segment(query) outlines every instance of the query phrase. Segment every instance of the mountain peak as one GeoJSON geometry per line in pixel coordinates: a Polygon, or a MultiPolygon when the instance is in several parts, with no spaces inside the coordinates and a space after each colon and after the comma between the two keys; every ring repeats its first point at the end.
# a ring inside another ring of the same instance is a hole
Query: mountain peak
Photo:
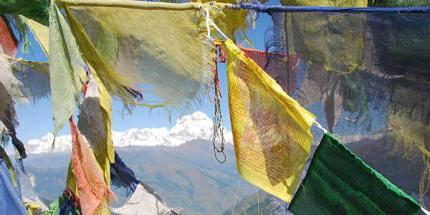
{"type": "MultiPolygon", "coordinates": [[[[161,146],[176,147],[192,140],[200,139],[205,140],[211,140],[213,131],[213,122],[205,113],[197,111],[189,115],[185,115],[176,120],[176,124],[170,128],[165,127],[157,128],[132,128],[128,130],[118,132],[113,130],[112,134],[115,147],[138,146],[161,146]]],[[[29,140],[26,146],[28,153],[33,154],[39,154],[52,152],[51,147],[54,137],[52,133],[49,133],[42,138],[29,140]]],[[[56,136],[55,143],[55,148],[53,152],[67,152],[71,151],[71,139],[70,135],[56,136]]],[[[226,143],[232,143],[232,135],[230,131],[225,130],[226,143]]]]}

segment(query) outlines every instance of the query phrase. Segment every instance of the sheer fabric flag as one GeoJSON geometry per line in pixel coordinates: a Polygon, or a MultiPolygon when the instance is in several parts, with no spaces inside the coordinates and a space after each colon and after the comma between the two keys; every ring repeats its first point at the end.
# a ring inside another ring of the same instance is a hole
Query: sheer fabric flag
{"type": "Polygon", "coordinates": [[[79,116],[78,127],[82,133],[86,138],[93,149],[94,154],[100,167],[102,168],[105,182],[109,187],[110,183],[110,164],[115,162],[114,148],[111,131],[111,108],[110,97],[106,90],[102,85],[102,83],[95,81],[99,78],[96,78],[92,75],[90,75],[84,100],[80,107],[80,112],[79,116]]]}
{"type": "Polygon", "coordinates": [[[118,187],[123,187],[127,188],[127,190],[131,192],[135,192],[136,188],[139,184],[139,182],[134,173],[132,169],[129,168],[119,156],[115,151],[115,161],[116,162],[111,165],[111,176],[112,184],[118,187]]]}
{"type": "Polygon", "coordinates": [[[80,91],[84,82],[85,72],[84,68],[85,64],[81,56],[77,45],[71,31],[69,25],[62,14],[54,3],[52,3],[50,10],[49,48],[50,46],[49,65],[50,79],[52,102],[52,112],[54,123],[54,137],[59,131],[65,125],[74,112],[80,100],[80,91]]]}
{"type": "MultiPolygon", "coordinates": [[[[327,72],[321,57],[315,60],[307,57],[306,53],[312,54],[311,50],[301,49],[305,52],[296,52],[302,62],[296,71],[297,89],[292,94],[303,107],[311,106],[324,127],[336,133],[353,149],[357,151],[366,161],[409,194],[419,194],[421,199],[428,199],[429,194],[425,192],[428,188],[430,164],[428,160],[430,154],[428,149],[424,146],[430,133],[428,127],[430,120],[430,76],[428,70],[430,66],[430,40],[428,36],[430,32],[429,13],[367,13],[364,31],[363,57],[357,70],[353,72],[346,67],[340,67],[334,72],[327,72]],[[390,162],[399,162],[394,173],[391,168],[394,164],[390,162]],[[381,158],[388,162],[381,163],[381,158]],[[383,158],[377,154],[384,154],[383,158]]],[[[267,34],[266,38],[267,50],[292,51],[296,46],[305,47],[303,35],[294,33],[297,28],[308,28],[315,31],[313,22],[299,22],[288,18],[314,16],[312,12],[291,12],[287,13],[271,13],[274,23],[273,35],[267,34]],[[296,23],[292,27],[288,23],[296,23]]],[[[352,22],[342,22],[334,17],[353,17],[364,14],[341,13],[330,13],[335,15],[329,24],[317,31],[323,36],[345,32],[353,32],[361,29],[352,22]]],[[[379,6],[402,6],[396,3],[412,4],[421,2],[419,1],[388,0],[390,1],[377,1],[379,6]]],[[[322,53],[323,46],[314,45],[322,53]]],[[[343,42],[339,42],[339,49],[343,49],[343,42]]],[[[346,54],[355,54],[356,50],[346,54]]],[[[314,43],[313,39],[306,42],[314,43]]]]}
{"type": "Polygon", "coordinates": [[[138,184],[136,189],[131,197],[122,207],[116,208],[112,208],[112,212],[116,214],[123,215],[143,215],[164,214],[180,214],[173,211],[167,207],[165,202],[164,202],[155,195],[147,190],[145,187],[140,184],[138,184]]]}
{"type": "MultiPolygon", "coordinates": [[[[315,63],[322,64],[325,71],[350,72],[361,69],[361,64],[363,57],[364,49],[366,14],[349,14],[346,17],[345,14],[321,12],[312,12],[310,13],[273,13],[272,17],[275,23],[275,30],[282,35],[279,39],[285,41],[286,48],[292,53],[296,53],[307,60],[315,63]]],[[[306,6],[352,7],[367,7],[367,0],[320,0],[316,1],[308,0],[285,0],[281,2],[285,5],[306,6]]]]}
{"type": "Polygon", "coordinates": [[[205,37],[202,29],[205,29],[202,13],[197,5],[192,3],[184,4],[155,3],[132,1],[118,1],[114,0],[101,2],[88,2],[69,0],[62,0],[63,4],[75,36],[85,57],[94,69],[109,92],[120,96],[126,103],[145,105],[151,107],[167,106],[172,107],[182,107],[186,108],[194,102],[198,102],[202,92],[210,78],[210,55],[210,46],[204,42],[205,37]],[[132,99],[127,89],[142,89],[144,96],[144,101],[139,102],[132,99]]]}
{"type": "MultiPolygon", "coordinates": [[[[0,147],[0,158],[5,164],[8,169],[9,173],[9,177],[10,176],[14,187],[17,187],[18,185],[18,181],[16,176],[15,169],[12,163],[12,162],[5,151],[4,151],[3,147],[0,147]]],[[[4,144],[3,142],[0,143],[4,144]]]]}
{"type": "Polygon", "coordinates": [[[10,56],[14,56],[16,53],[17,45],[18,43],[13,34],[10,30],[4,18],[0,17],[0,45],[2,48],[4,53],[10,56]]]}
{"type": "Polygon", "coordinates": [[[289,202],[298,185],[299,180],[310,151],[312,138],[310,128],[314,121],[315,117],[284,92],[281,87],[254,62],[243,53],[232,41],[228,40],[224,43],[227,47],[229,60],[227,70],[228,78],[229,106],[234,140],[238,171],[245,179],[269,193],[289,202]]]}
{"type": "MultiPolygon", "coordinates": [[[[104,181],[101,173],[102,171],[93,154],[89,149],[84,138],[79,131],[73,120],[70,120],[70,125],[72,140],[72,153],[71,166],[78,192],[74,194],[79,197],[80,204],[83,215],[102,214],[107,207],[107,204],[112,195],[113,195],[104,181]]],[[[72,186],[70,190],[75,190],[72,186]]],[[[70,182],[68,182],[69,188],[70,186],[70,182]]]]}
{"type": "Polygon", "coordinates": [[[415,214],[420,210],[420,206],[409,196],[367,165],[359,158],[331,136],[331,134],[325,134],[315,153],[306,176],[290,205],[289,210],[296,214],[333,214],[337,213],[346,214],[415,214]]]}
{"type": "Polygon", "coordinates": [[[26,19],[28,27],[32,32],[35,38],[39,43],[40,46],[46,55],[47,54],[49,53],[49,28],[31,19],[26,19]]]}
{"type": "Polygon", "coordinates": [[[296,87],[296,68],[299,64],[300,60],[297,55],[291,55],[279,53],[262,51],[246,48],[241,47],[241,50],[250,58],[260,67],[277,82],[288,95],[292,95],[296,87]]]}
{"type": "Polygon", "coordinates": [[[18,60],[14,59],[11,65],[11,69],[14,76],[20,83],[19,94],[13,97],[19,100],[35,102],[42,98],[46,98],[51,94],[50,90],[49,67],[48,63],[35,62],[31,61],[18,60]]]}
{"type": "Polygon", "coordinates": [[[23,203],[19,194],[12,182],[12,180],[9,174],[8,168],[2,158],[0,158],[0,214],[17,215],[26,215],[27,213],[23,203]]]}
{"type": "Polygon", "coordinates": [[[4,57],[2,50],[0,50],[0,102],[0,121],[3,126],[3,130],[0,131],[1,135],[7,135],[12,138],[12,143],[20,154],[20,158],[26,158],[26,153],[24,145],[18,138],[16,132],[15,128],[18,124],[15,108],[15,100],[20,100],[24,98],[22,95],[22,84],[13,74],[10,68],[10,63],[8,59],[4,57]],[[4,129],[5,127],[8,132],[3,132],[4,129]]]}
{"type": "MultiPolygon", "coordinates": [[[[305,94],[307,102],[318,102],[322,100],[325,104],[325,111],[329,129],[333,130],[338,121],[342,107],[346,111],[352,112],[358,116],[351,117],[352,121],[367,117],[368,125],[373,124],[370,119],[370,106],[381,107],[398,99],[392,96],[399,86],[406,86],[410,89],[415,88],[423,94],[430,79],[428,74],[430,42],[427,36],[430,32],[430,16],[425,13],[400,14],[396,13],[344,13],[294,12],[292,13],[273,13],[272,17],[274,21],[274,33],[269,42],[269,48],[292,51],[299,55],[308,65],[309,70],[308,77],[320,79],[310,86],[305,86],[309,82],[305,79],[300,94],[305,94]],[[377,91],[390,92],[391,95],[383,95],[377,91]],[[323,16],[324,18],[313,19],[313,17],[323,16]],[[350,74],[353,70],[355,74],[350,74]]],[[[427,115],[427,111],[423,111],[428,103],[425,98],[417,105],[411,102],[402,102],[401,106],[409,106],[407,112],[414,114],[427,115]],[[420,107],[416,109],[410,106],[420,107]]],[[[407,96],[418,97],[415,92],[407,96]]],[[[401,109],[388,107],[396,112],[401,109]]],[[[304,101],[300,97],[298,101],[304,101]]]]}

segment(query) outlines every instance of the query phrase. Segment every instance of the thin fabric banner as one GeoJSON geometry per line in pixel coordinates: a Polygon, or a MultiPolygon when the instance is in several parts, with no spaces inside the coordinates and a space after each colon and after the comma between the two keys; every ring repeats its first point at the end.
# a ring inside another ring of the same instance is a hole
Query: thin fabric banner
{"type": "Polygon", "coordinates": [[[153,3],[134,1],[98,1],[94,3],[74,0],[61,1],[73,33],[78,42],[83,56],[94,69],[109,92],[118,95],[126,104],[138,104],[150,107],[164,107],[188,109],[193,101],[198,103],[211,76],[210,69],[210,46],[205,41],[203,20],[199,9],[194,3],[184,4],[153,3]],[[136,101],[130,94],[130,89],[137,89],[142,91],[144,95],[144,101],[136,101]]]}
{"type": "MultiPolygon", "coordinates": [[[[287,51],[291,55],[297,55],[300,59],[300,67],[292,78],[297,80],[296,88],[292,94],[302,106],[312,108],[312,112],[317,114],[320,123],[334,133],[353,150],[359,153],[364,160],[409,194],[417,194],[422,204],[428,203],[430,180],[430,167],[428,146],[430,134],[430,59],[430,40],[428,36],[430,32],[430,13],[333,13],[311,12],[292,12],[290,13],[272,13],[273,33],[266,38],[267,50],[287,51]],[[380,154],[384,155],[385,162],[381,162],[380,154]],[[376,149],[371,151],[370,146],[376,149]]],[[[405,6],[401,2],[405,3],[413,1],[380,1],[379,7],[405,6]]],[[[335,6],[358,7],[363,6],[353,1],[333,1],[335,6]]],[[[306,5],[314,4],[310,1],[288,1],[284,4],[306,5]]],[[[330,6],[331,4],[320,4],[330,6]]]]}
{"type": "Polygon", "coordinates": [[[253,49],[241,47],[242,51],[265,71],[269,75],[277,82],[288,95],[292,95],[296,87],[296,69],[300,62],[300,60],[297,55],[288,55],[287,53],[269,52],[253,49]]]}
{"type": "Polygon", "coordinates": [[[269,193],[289,202],[298,185],[303,169],[308,158],[313,137],[309,130],[315,119],[314,115],[303,108],[293,99],[287,95],[279,85],[261,68],[251,59],[246,56],[231,40],[227,40],[225,44],[228,50],[229,59],[227,69],[228,81],[229,106],[234,140],[238,171],[246,180],[269,193]]]}

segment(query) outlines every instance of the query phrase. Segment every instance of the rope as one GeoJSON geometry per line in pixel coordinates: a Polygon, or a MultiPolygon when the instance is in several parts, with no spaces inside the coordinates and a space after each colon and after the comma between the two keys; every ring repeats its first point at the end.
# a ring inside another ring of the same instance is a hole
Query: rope
{"type": "Polygon", "coordinates": [[[421,210],[424,214],[429,215],[430,215],[430,212],[425,209],[426,208],[421,207],[421,210]]]}
{"type": "Polygon", "coordinates": [[[328,133],[328,130],[323,127],[319,122],[315,121],[314,120],[314,125],[318,127],[316,128],[319,128],[324,134],[328,133]]]}
{"type": "MultiPolygon", "coordinates": [[[[211,31],[210,26],[214,27],[222,37],[226,40],[230,40],[224,33],[213,21],[210,17],[209,9],[208,8],[204,8],[206,18],[205,22],[206,21],[207,34],[207,38],[212,42],[215,40],[211,37],[211,31]]],[[[231,6],[233,6],[232,3],[231,6]]],[[[228,5],[230,5],[229,3],[228,5]]]]}
{"type": "Polygon", "coordinates": [[[274,5],[268,6],[259,4],[249,3],[240,3],[238,4],[232,4],[230,5],[226,4],[227,7],[234,9],[242,9],[255,10],[259,12],[271,13],[274,12],[326,12],[349,13],[430,13],[430,6],[416,7],[332,7],[310,6],[283,6],[279,5],[273,6],[274,5]]]}

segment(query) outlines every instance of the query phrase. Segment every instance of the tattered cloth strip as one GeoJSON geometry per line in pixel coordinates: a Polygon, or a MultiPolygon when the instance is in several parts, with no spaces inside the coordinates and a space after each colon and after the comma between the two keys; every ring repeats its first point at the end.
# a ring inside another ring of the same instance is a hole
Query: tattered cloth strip
{"type": "Polygon", "coordinates": [[[50,22],[49,45],[50,49],[49,62],[50,81],[52,101],[52,112],[54,123],[54,136],[57,135],[61,128],[65,125],[67,121],[73,114],[80,100],[80,92],[82,88],[82,83],[85,83],[85,64],[78,49],[77,45],[70,29],[69,25],[53,1],[50,10],[50,22]]]}
{"type": "Polygon", "coordinates": [[[17,137],[15,127],[19,124],[16,118],[16,114],[14,105],[14,101],[11,95],[20,95],[21,93],[20,89],[23,85],[13,75],[10,69],[10,65],[7,59],[2,55],[1,50],[0,52],[0,102],[0,120],[5,128],[6,128],[7,132],[1,131],[1,134],[10,136],[12,139],[12,143],[18,151],[21,157],[22,158],[26,158],[26,154],[24,145],[17,137]]]}
{"type": "Polygon", "coordinates": [[[113,185],[120,187],[126,187],[129,191],[134,192],[135,192],[137,186],[138,186],[139,182],[134,173],[132,169],[131,169],[127,166],[126,165],[116,152],[115,153],[115,161],[116,162],[111,165],[111,180],[113,185]]]}
{"type": "Polygon", "coordinates": [[[123,215],[172,215],[179,214],[178,212],[167,207],[165,203],[159,198],[153,194],[150,193],[145,187],[140,184],[138,184],[137,188],[131,197],[123,207],[117,208],[111,208],[112,212],[116,214],[123,215]]]}
{"type": "MultiPolygon", "coordinates": [[[[70,125],[72,140],[72,157],[71,161],[72,171],[75,177],[78,193],[74,193],[79,199],[80,205],[83,215],[87,215],[100,214],[104,212],[108,206],[110,199],[114,197],[114,194],[110,191],[108,186],[105,182],[101,173],[102,171],[93,154],[86,143],[84,138],[79,131],[72,118],[70,118],[70,125]]],[[[75,188],[71,187],[68,181],[68,185],[71,190],[75,190],[75,188]]]]}
{"type": "Polygon", "coordinates": [[[189,3],[183,4],[157,3],[151,2],[110,0],[106,1],[90,1],[62,0],[57,2],[63,6],[74,35],[79,43],[79,47],[86,59],[94,69],[109,92],[120,96],[124,102],[131,104],[139,104],[151,107],[167,106],[179,109],[189,109],[193,102],[198,104],[211,77],[210,63],[210,44],[205,42],[204,29],[205,29],[203,16],[198,4],[189,3]],[[139,102],[134,99],[127,88],[143,90],[144,100],[139,102]]]}
{"type": "Polygon", "coordinates": [[[367,165],[359,158],[340,143],[329,134],[325,134],[315,153],[306,176],[290,205],[289,210],[296,214],[404,214],[415,214],[420,210],[420,206],[409,196],[390,182],[377,172],[367,165]]]}
{"type": "Polygon", "coordinates": [[[292,95],[296,87],[296,74],[297,76],[296,68],[299,64],[300,60],[297,55],[291,55],[273,52],[269,52],[253,49],[241,47],[242,51],[265,71],[280,85],[287,94],[292,95]]]}
{"type": "Polygon", "coordinates": [[[126,166],[124,162],[116,152],[115,154],[115,162],[111,166],[111,180],[113,185],[120,187],[126,187],[133,194],[130,198],[125,205],[119,208],[111,208],[112,212],[119,214],[129,215],[136,214],[155,214],[178,214],[178,210],[169,209],[161,198],[156,194],[152,188],[137,179],[132,169],[126,166]]]}
{"type": "Polygon", "coordinates": [[[48,63],[44,62],[38,62],[13,59],[12,61],[11,68],[13,75],[20,83],[19,94],[17,95],[12,95],[16,101],[17,100],[30,101],[35,102],[42,98],[47,98],[50,94],[50,90],[49,67],[48,63]]]}
{"type": "Polygon", "coordinates": [[[15,101],[20,102],[36,101],[38,99],[48,96],[49,92],[49,78],[47,68],[47,64],[31,62],[13,59],[9,59],[0,53],[0,113],[0,121],[6,130],[1,129],[0,133],[5,136],[9,136],[11,139],[13,144],[19,152],[21,159],[26,158],[26,154],[24,144],[18,139],[15,127],[18,126],[18,122],[15,110],[15,101]]]}
{"type": "Polygon", "coordinates": [[[22,15],[35,20],[45,25],[48,25],[49,0],[8,0],[6,1],[0,1],[0,14],[9,14],[22,15]]]}
{"type": "Polygon", "coordinates": [[[8,169],[4,160],[0,158],[0,214],[15,215],[26,215],[27,213],[23,203],[19,194],[17,190],[14,186],[11,179],[8,169]]]}
{"type": "Polygon", "coordinates": [[[73,215],[80,215],[82,211],[78,208],[76,202],[75,204],[75,199],[67,192],[65,192],[62,196],[58,197],[58,199],[51,203],[48,210],[44,212],[44,215],[64,215],[68,214],[73,215]]]}
{"type": "Polygon", "coordinates": [[[312,139],[311,127],[315,119],[314,115],[306,110],[284,92],[280,86],[253,61],[244,54],[231,40],[227,40],[225,44],[228,50],[228,65],[227,70],[230,114],[234,140],[238,171],[245,179],[269,193],[288,202],[292,199],[292,195],[296,189],[305,164],[309,156],[312,139]]]}
{"type": "MultiPolygon", "coordinates": [[[[0,158],[6,165],[9,171],[10,176],[14,186],[17,187],[18,187],[18,181],[16,175],[15,169],[9,157],[5,151],[4,150],[2,146],[1,145],[0,147],[0,158]]],[[[3,146],[4,142],[3,144],[0,139],[0,141],[2,143],[3,146]]],[[[3,139],[2,137],[0,138],[3,139]]]]}
{"type": "Polygon", "coordinates": [[[1,17],[0,18],[0,46],[2,47],[3,51],[6,55],[13,56],[16,54],[18,41],[15,38],[12,31],[11,30],[5,21],[5,19],[1,17]]]}

